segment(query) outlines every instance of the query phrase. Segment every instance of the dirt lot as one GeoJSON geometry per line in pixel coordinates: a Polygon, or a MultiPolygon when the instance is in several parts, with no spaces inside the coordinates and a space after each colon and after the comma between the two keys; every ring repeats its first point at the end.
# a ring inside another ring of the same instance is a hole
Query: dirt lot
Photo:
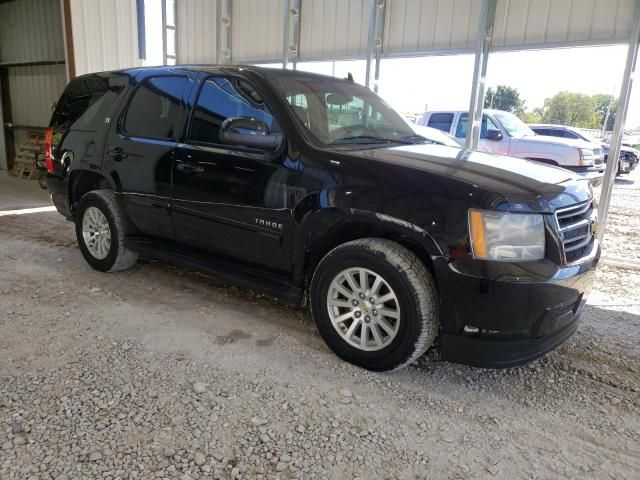
{"type": "MultiPolygon", "coordinates": [[[[341,362],[325,347],[306,311],[298,311],[198,274],[157,263],[141,263],[127,273],[102,274],[89,269],[76,247],[72,225],[55,212],[0,217],[0,479],[295,478],[486,478],[527,479],[568,478],[640,478],[640,272],[602,266],[579,331],[570,341],[544,358],[524,367],[499,371],[470,368],[442,362],[431,352],[403,372],[374,374],[341,362]]],[[[613,256],[640,259],[640,173],[617,183],[606,253],[613,256]]]]}

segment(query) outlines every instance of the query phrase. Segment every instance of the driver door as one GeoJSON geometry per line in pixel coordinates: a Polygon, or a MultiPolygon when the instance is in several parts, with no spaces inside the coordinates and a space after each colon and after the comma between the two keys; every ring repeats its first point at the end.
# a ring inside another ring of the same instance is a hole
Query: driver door
{"type": "Polygon", "coordinates": [[[296,164],[287,161],[286,153],[274,154],[253,148],[222,144],[219,136],[221,124],[229,117],[249,117],[264,121],[272,133],[281,132],[278,123],[258,92],[244,79],[226,76],[210,76],[203,81],[192,115],[190,127],[185,143],[177,146],[173,168],[172,208],[176,239],[180,242],[240,261],[289,272],[293,220],[291,212],[297,173],[296,164]]]}
{"type": "MultiPolygon", "coordinates": [[[[483,114],[480,137],[478,144],[478,151],[505,155],[509,155],[509,137],[485,114],[483,114]],[[498,131],[502,135],[502,139],[491,139],[487,138],[487,132],[491,130],[498,131]]],[[[455,136],[457,139],[461,139],[463,144],[467,134],[468,117],[468,113],[462,113],[459,118],[455,136]]]]}

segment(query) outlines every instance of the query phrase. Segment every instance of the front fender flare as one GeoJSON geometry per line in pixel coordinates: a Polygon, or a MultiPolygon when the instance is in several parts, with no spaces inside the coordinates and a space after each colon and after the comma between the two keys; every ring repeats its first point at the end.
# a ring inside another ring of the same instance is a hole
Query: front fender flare
{"type": "Polygon", "coordinates": [[[337,246],[348,241],[371,236],[385,238],[403,238],[416,245],[429,257],[439,257],[444,256],[442,249],[428,232],[419,226],[402,219],[388,215],[367,210],[353,209],[330,208],[314,212],[306,216],[298,226],[294,241],[293,278],[295,283],[304,284],[306,276],[312,271],[323,256],[337,246]]]}

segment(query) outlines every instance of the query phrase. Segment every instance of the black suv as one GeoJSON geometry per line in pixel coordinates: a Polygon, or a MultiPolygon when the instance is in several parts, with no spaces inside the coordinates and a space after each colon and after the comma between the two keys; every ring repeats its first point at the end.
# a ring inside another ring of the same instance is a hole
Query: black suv
{"type": "Polygon", "coordinates": [[[47,182],[55,207],[76,225],[78,243],[86,260],[95,270],[114,271],[132,267],[140,254],[217,274],[225,279],[302,306],[308,297],[319,332],[334,352],[347,361],[372,370],[398,369],[414,361],[438,339],[442,359],[488,367],[505,367],[529,361],[554,348],[574,332],[601,251],[594,235],[595,206],[590,184],[566,170],[512,158],[485,154],[441,144],[418,134],[378,96],[353,81],[293,71],[241,66],[183,66],[134,69],[87,75],[71,80],[57,105],[46,137],[45,156],[49,172],[47,182]]]}

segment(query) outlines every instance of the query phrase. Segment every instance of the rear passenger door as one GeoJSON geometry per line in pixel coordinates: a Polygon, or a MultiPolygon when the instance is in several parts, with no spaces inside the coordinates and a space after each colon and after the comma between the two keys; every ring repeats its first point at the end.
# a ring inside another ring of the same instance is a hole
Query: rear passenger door
{"type": "Polygon", "coordinates": [[[173,227],[170,214],[171,175],[173,157],[178,140],[182,133],[186,117],[185,98],[192,86],[194,79],[188,74],[148,76],[138,83],[123,113],[113,126],[104,150],[104,170],[114,178],[123,196],[123,204],[127,215],[137,230],[146,235],[170,239],[174,237],[173,227]]]}

